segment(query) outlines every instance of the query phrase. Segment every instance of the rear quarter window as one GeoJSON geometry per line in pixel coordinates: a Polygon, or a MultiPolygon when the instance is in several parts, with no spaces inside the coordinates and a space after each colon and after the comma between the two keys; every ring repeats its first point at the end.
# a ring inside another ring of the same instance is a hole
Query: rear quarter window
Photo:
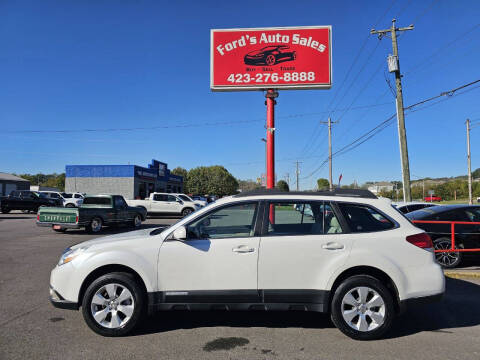
{"type": "Polygon", "coordinates": [[[111,199],[107,197],[88,197],[84,199],[83,204],[84,205],[111,205],[111,199]]]}
{"type": "Polygon", "coordinates": [[[361,204],[338,203],[344,217],[349,227],[351,232],[357,233],[382,231],[394,228],[395,224],[373,207],[361,204]]]}

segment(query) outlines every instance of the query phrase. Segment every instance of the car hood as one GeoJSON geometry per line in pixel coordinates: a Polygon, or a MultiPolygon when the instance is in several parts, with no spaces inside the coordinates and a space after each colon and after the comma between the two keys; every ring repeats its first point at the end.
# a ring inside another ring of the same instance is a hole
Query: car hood
{"type": "Polygon", "coordinates": [[[71,247],[73,249],[81,247],[97,245],[113,245],[116,243],[127,241],[130,241],[148,236],[154,229],[150,228],[149,229],[145,229],[132,231],[124,233],[107,236],[99,238],[92,239],[75,245],[71,247]]]}
{"type": "Polygon", "coordinates": [[[256,51],[252,51],[248,53],[247,54],[247,55],[252,56],[256,56],[260,55],[264,53],[264,51],[260,50],[254,50],[256,51]]]}

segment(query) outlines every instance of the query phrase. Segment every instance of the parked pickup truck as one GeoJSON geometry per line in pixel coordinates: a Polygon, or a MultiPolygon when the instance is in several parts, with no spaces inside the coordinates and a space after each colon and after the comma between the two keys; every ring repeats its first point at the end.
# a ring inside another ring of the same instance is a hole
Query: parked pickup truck
{"type": "Polygon", "coordinates": [[[146,213],[145,209],[134,207],[129,207],[122,196],[118,195],[102,195],[88,196],[84,198],[83,204],[78,208],[61,208],[57,207],[49,208],[40,208],[37,214],[37,226],[52,227],[53,231],[63,232],[69,229],[75,229],[84,228],[90,232],[97,233],[101,231],[104,226],[108,226],[120,224],[128,224],[135,228],[139,227],[146,218],[146,213]]]}
{"type": "Polygon", "coordinates": [[[149,198],[142,200],[126,200],[129,206],[141,207],[145,209],[148,214],[180,215],[184,217],[201,208],[202,206],[191,201],[182,200],[178,195],[166,193],[151,193],[149,198]]]}
{"type": "Polygon", "coordinates": [[[52,207],[57,206],[63,206],[63,201],[56,199],[49,199],[43,194],[37,192],[26,190],[17,190],[11,192],[9,196],[2,198],[0,204],[0,208],[2,213],[8,213],[12,210],[32,211],[37,212],[40,207],[44,206],[48,206],[52,207]]]}

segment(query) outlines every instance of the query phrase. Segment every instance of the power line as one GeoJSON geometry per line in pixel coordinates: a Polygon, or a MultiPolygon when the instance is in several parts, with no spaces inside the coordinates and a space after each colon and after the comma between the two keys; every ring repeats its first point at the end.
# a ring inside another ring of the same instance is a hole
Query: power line
{"type": "MultiPolygon", "coordinates": [[[[260,122],[265,122],[264,118],[260,119],[244,120],[239,120],[223,122],[208,122],[190,123],[174,125],[166,125],[150,127],[120,128],[80,129],[43,130],[4,130],[4,133],[9,133],[13,134],[20,133],[68,133],[91,132],[107,132],[130,131],[160,130],[164,129],[177,128],[200,127],[205,126],[218,126],[240,124],[260,122]]],[[[279,119],[287,119],[321,115],[328,113],[328,111],[324,111],[320,112],[303,113],[278,116],[279,119]]],[[[350,109],[364,109],[388,105],[392,105],[391,101],[379,104],[373,104],[358,106],[350,109]]],[[[339,109],[335,111],[342,111],[346,109],[339,109]]]]}
{"type": "MultiPolygon", "coordinates": [[[[332,98],[327,106],[328,111],[334,103],[337,97],[340,93],[350,74],[360,57],[368,42],[369,36],[367,36],[363,42],[352,63],[349,68],[338,89],[335,93],[333,98],[332,98]]],[[[311,149],[311,144],[315,142],[314,140],[319,137],[317,133],[320,128],[320,124],[317,124],[311,134],[311,135],[300,152],[300,154],[307,152],[307,150],[311,149]]],[[[374,25],[378,25],[383,19],[396,2],[396,0],[393,0],[384,12],[378,19],[374,25]]],[[[378,47],[378,45],[370,55],[369,55],[365,64],[361,69],[359,73],[352,82],[352,85],[359,74],[360,75],[368,61],[378,47]]],[[[351,85],[337,104],[340,104],[343,99],[348,92],[351,87],[351,85]]],[[[332,112],[328,115],[331,116],[332,112]]]]}
{"type": "MultiPolygon", "coordinates": [[[[360,136],[348,144],[344,146],[332,154],[332,157],[341,155],[353,150],[373,137],[386,128],[394,123],[393,119],[397,118],[395,113],[388,118],[380,123],[376,126],[360,136]]],[[[438,95],[418,102],[408,106],[404,109],[413,112],[413,108],[434,100],[440,97],[445,96],[449,96],[445,100],[449,99],[458,91],[474,84],[480,82],[480,79],[475,81],[465,84],[453,89],[446,91],[442,92],[438,95]]],[[[313,171],[307,176],[302,179],[306,179],[312,176],[328,163],[328,158],[327,158],[313,171]]],[[[480,87],[480,85],[471,89],[462,92],[457,95],[459,95],[480,87]]],[[[428,107],[424,107],[416,111],[424,109],[428,107]]]]}

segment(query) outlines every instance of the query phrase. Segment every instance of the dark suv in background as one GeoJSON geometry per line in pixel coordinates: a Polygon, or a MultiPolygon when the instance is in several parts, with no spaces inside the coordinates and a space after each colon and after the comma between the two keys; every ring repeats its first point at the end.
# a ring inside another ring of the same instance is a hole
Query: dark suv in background
{"type": "Polygon", "coordinates": [[[63,203],[61,199],[53,199],[47,198],[44,194],[33,191],[23,190],[21,191],[12,191],[9,196],[1,199],[0,208],[2,213],[8,213],[12,210],[17,210],[30,211],[37,212],[40,206],[58,206],[62,207],[63,203]]]}

